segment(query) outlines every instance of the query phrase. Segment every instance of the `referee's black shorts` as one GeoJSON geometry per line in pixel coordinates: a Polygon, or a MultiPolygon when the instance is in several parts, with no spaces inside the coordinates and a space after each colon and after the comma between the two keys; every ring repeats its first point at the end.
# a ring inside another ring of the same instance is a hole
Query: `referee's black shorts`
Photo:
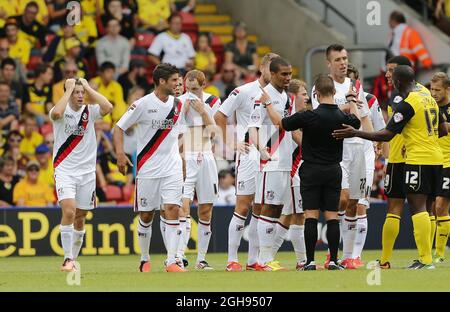
{"type": "Polygon", "coordinates": [[[384,187],[385,193],[388,198],[394,198],[405,199],[406,195],[405,194],[404,186],[405,182],[405,178],[404,171],[405,163],[389,163],[389,161],[386,169],[386,173],[384,181],[384,187]]]}
{"type": "Polygon", "coordinates": [[[300,189],[304,210],[338,211],[342,179],[342,170],[339,164],[333,164],[327,165],[304,162],[299,169],[300,183],[300,189]]]}

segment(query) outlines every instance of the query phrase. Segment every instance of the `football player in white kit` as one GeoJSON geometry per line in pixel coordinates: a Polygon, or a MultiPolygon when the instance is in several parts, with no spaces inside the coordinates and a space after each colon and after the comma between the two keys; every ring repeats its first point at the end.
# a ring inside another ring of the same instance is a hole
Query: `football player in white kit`
{"type": "Polygon", "coordinates": [[[261,75],[258,80],[245,84],[232,91],[229,96],[222,104],[214,117],[217,125],[221,128],[224,144],[230,145],[231,140],[227,140],[227,119],[232,117],[236,113],[237,131],[237,143],[232,146],[237,151],[236,160],[236,207],[228,229],[228,258],[226,271],[241,271],[242,267],[238,260],[237,252],[239,248],[245,225],[245,221],[250,210],[252,207],[252,213],[249,228],[249,244],[248,259],[246,267],[247,270],[256,270],[258,266],[259,243],[257,231],[258,217],[261,211],[261,207],[254,198],[256,187],[256,176],[259,169],[259,155],[254,145],[250,145],[248,130],[248,125],[250,121],[250,117],[255,105],[260,104],[259,99],[261,95],[261,91],[260,87],[264,87],[270,82],[270,70],[269,68],[271,60],[279,56],[273,53],[269,53],[263,56],[259,69],[260,69],[261,75]]]}
{"type": "Polygon", "coordinates": [[[127,166],[132,164],[125,154],[123,148],[123,133],[130,127],[136,124],[137,142],[137,173],[135,185],[135,211],[139,213],[139,220],[137,228],[138,239],[141,250],[141,260],[139,268],[141,272],[150,272],[150,264],[149,249],[152,231],[152,225],[154,210],[164,205],[166,221],[165,237],[167,249],[166,272],[187,272],[176,260],[176,253],[181,233],[179,229],[179,209],[181,205],[182,186],[183,180],[182,163],[178,145],[178,132],[176,128],[182,107],[182,102],[173,96],[178,80],[179,74],[177,68],[170,64],[161,63],[153,70],[153,77],[156,88],[153,92],[134,102],[116,124],[113,137],[115,146],[119,171],[124,174],[127,166]]]}
{"type": "MultiPolygon", "coordinates": [[[[286,238],[289,237],[292,243],[297,260],[296,269],[301,270],[306,262],[306,249],[304,239],[304,224],[305,220],[300,193],[300,180],[298,171],[301,161],[301,148],[294,142],[292,142],[292,150],[291,191],[289,202],[284,205],[280,218],[276,226],[275,236],[273,250],[273,257],[276,258],[276,254],[286,238]]],[[[295,112],[306,110],[306,106],[309,99],[305,82],[297,79],[291,79],[288,89],[288,93],[294,96],[295,112]]]]}
{"type": "MultiPolygon", "coordinates": [[[[343,260],[342,265],[349,269],[355,268],[352,259],[352,254],[356,228],[356,208],[358,200],[365,198],[366,172],[365,165],[364,144],[362,139],[358,138],[344,139],[343,158],[341,163],[342,173],[342,187],[340,203],[340,222],[341,236],[343,239],[343,260]]],[[[347,77],[347,73],[348,59],[347,52],[343,46],[338,44],[333,44],[327,48],[326,53],[327,65],[334,82],[336,91],[334,98],[335,102],[343,111],[347,111],[348,107],[348,101],[354,100],[358,103],[361,126],[364,131],[373,132],[373,128],[370,120],[368,107],[364,95],[363,89],[359,81],[353,81],[347,77]]],[[[315,94],[315,88],[313,86],[311,100],[312,98],[313,109],[317,108],[319,103],[315,94]]],[[[325,267],[327,267],[328,258],[325,267]]]]}
{"type": "MultiPolygon", "coordinates": [[[[180,124],[186,128],[183,134],[183,150],[185,165],[185,178],[183,186],[183,212],[185,216],[190,215],[190,206],[194,198],[194,191],[197,195],[198,207],[198,252],[196,264],[196,269],[203,270],[209,270],[213,269],[206,260],[206,255],[211,235],[211,221],[213,204],[218,195],[218,173],[216,163],[212,149],[212,137],[215,131],[215,124],[213,116],[220,105],[220,98],[203,91],[206,79],[204,73],[198,70],[192,70],[186,73],[185,79],[186,93],[180,96],[180,100],[185,104],[182,114],[180,124]]],[[[182,254],[179,249],[179,256],[184,255],[184,249],[182,254]]],[[[186,219],[184,218],[184,224],[186,224],[186,219]]],[[[184,227],[183,232],[187,232],[184,227]]]]}
{"type": "Polygon", "coordinates": [[[288,95],[286,91],[292,76],[292,67],[285,59],[278,57],[271,61],[270,65],[271,81],[265,88],[261,88],[263,94],[259,99],[261,104],[255,106],[250,118],[249,129],[250,138],[260,152],[260,169],[262,176],[256,188],[255,198],[260,198],[262,206],[257,228],[260,245],[259,259],[260,271],[272,271],[287,270],[273,259],[273,248],[275,236],[275,227],[281,214],[283,206],[289,199],[291,191],[292,149],[292,139],[300,146],[301,142],[299,130],[295,131],[296,137],[291,133],[275,127],[266,111],[265,106],[272,105],[279,115],[283,117],[290,116],[294,111],[294,98],[288,95]]]}
{"type": "MultiPolygon", "coordinates": [[[[366,166],[366,185],[365,198],[359,200],[357,206],[355,236],[352,257],[355,267],[361,267],[365,265],[361,260],[361,256],[368,230],[368,223],[366,211],[370,206],[370,202],[369,200],[374,177],[375,165],[375,159],[381,155],[383,142],[375,142],[364,140],[364,146],[366,166]]],[[[377,98],[370,93],[364,92],[365,97],[369,108],[371,122],[375,131],[378,131],[382,129],[386,126],[377,98]]],[[[352,64],[348,64],[348,77],[353,80],[359,80],[359,70],[352,64]]]]}
{"type": "Polygon", "coordinates": [[[66,79],[65,84],[65,93],[48,114],[53,124],[54,141],[53,158],[54,174],[58,200],[62,211],[62,218],[60,228],[62,245],[64,252],[64,260],[61,271],[70,272],[75,270],[74,261],[78,256],[82,245],[85,232],[84,227],[85,218],[88,211],[94,209],[96,205],[96,177],[95,173],[96,167],[97,144],[94,126],[95,121],[110,113],[113,107],[111,103],[102,95],[94,90],[83,77],[78,79],[66,79]],[[86,92],[90,99],[99,104],[90,104],[84,103],[86,92]]]}

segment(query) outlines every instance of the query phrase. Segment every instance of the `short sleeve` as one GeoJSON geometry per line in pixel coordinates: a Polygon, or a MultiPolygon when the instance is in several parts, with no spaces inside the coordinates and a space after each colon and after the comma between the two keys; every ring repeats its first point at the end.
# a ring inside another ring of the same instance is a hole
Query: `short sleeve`
{"type": "Polygon", "coordinates": [[[220,106],[218,110],[228,117],[231,117],[233,114],[237,109],[242,101],[243,96],[242,92],[238,89],[236,88],[231,92],[227,98],[220,106]]]}
{"type": "Polygon", "coordinates": [[[306,126],[308,121],[312,116],[315,113],[311,111],[305,111],[303,112],[297,112],[290,116],[282,119],[282,126],[284,130],[289,131],[294,131],[298,129],[300,129],[306,126]]]}
{"type": "Polygon", "coordinates": [[[388,130],[398,134],[402,132],[403,129],[411,118],[414,116],[415,112],[412,106],[406,102],[405,101],[401,101],[397,106],[394,112],[393,113],[392,118],[390,119],[386,128],[388,130]]]}
{"type": "Polygon", "coordinates": [[[101,119],[103,116],[101,114],[100,109],[100,105],[98,104],[94,104],[89,106],[90,110],[90,112],[92,115],[92,119],[95,120],[101,119]]]}
{"type": "Polygon", "coordinates": [[[359,96],[358,98],[363,104],[361,108],[359,108],[359,113],[360,117],[365,117],[369,115],[370,113],[368,105],[367,100],[364,94],[365,94],[362,85],[359,89],[359,96]]]}
{"type": "Polygon", "coordinates": [[[133,125],[139,122],[140,118],[142,114],[144,104],[143,102],[138,100],[130,105],[130,106],[123,116],[121,117],[117,123],[117,126],[121,128],[121,129],[125,131],[133,125]]]}
{"type": "Polygon", "coordinates": [[[384,119],[379,105],[378,100],[375,100],[370,109],[371,111],[371,118],[373,126],[375,131],[378,131],[385,128],[386,125],[384,119]]]}
{"type": "Polygon", "coordinates": [[[148,50],[148,53],[154,55],[158,57],[160,56],[163,49],[163,37],[164,33],[160,33],[162,34],[157,35],[150,46],[148,50]]]}

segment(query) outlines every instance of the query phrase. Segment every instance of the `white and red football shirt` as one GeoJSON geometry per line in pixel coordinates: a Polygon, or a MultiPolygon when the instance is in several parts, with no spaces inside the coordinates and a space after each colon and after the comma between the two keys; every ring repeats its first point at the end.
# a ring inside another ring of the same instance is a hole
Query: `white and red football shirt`
{"type": "MultiPolygon", "coordinates": [[[[186,111],[186,105],[181,118],[180,123],[187,126],[200,126],[204,125],[203,119],[199,113],[194,109],[190,107],[186,111]]],[[[215,114],[219,108],[221,104],[220,98],[208,93],[204,92],[201,101],[205,104],[205,108],[211,118],[213,119],[215,114]]],[[[185,104],[187,100],[191,99],[191,95],[189,93],[185,93],[178,98],[185,104]]]]}
{"type": "Polygon", "coordinates": [[[68,103],[62,118],[55,120],[51,118],[51,114],[54,108],[50,110],[49,116],[53,123],[54,144],[53,155],[53,163],[55,174],[74,175],[82,175],[96,171],[97,143],[94,125],[95,120],[102,118],[100,111],[100,107],[98,104],[84,105],[77,111],[74,111],[68,103]]]}
{"type": "Polygon", "coordinates": [[[142,178],[159,178],[169,176],[182,171],[182,162],[178,146],[178,137],[179,131],[174,129],[177,125],[182,105],[182,101],[170,95],[166,102],[163,102],[152,92],[133,103],[117,123],[118,127],[125,131],[136,123],[137,147],[137,177],[142,178]]]}

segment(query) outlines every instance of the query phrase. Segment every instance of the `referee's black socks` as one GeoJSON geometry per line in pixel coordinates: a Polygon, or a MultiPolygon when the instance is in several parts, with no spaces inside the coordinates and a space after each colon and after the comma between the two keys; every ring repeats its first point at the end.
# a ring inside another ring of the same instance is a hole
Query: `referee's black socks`
{"type": "MultiPolygon", "coordinates": [[[[307,264],[315,260],[314,259],[315,247],[317,242],[318,234],[317,226],[318,220],[313,218],[306,218],[305,221],[304,235],[306,251],[307,259],[307,264]]],[[[339,232],[339,227],[338,230],[339,232]]]]}
{"type": "MultiPolygon", "coordinates": [[[[330,261],[335,261],[333,262],[337,263],[337,257],[339,245],[340,238],[339,221],[335,219],[332,219],[327,221],[327,232],[326,234],[328,242],[328,245],[330,253],[330,261]]],[[[305,226],[305,230],[306,232],[306,228],[305,226]]]]}

